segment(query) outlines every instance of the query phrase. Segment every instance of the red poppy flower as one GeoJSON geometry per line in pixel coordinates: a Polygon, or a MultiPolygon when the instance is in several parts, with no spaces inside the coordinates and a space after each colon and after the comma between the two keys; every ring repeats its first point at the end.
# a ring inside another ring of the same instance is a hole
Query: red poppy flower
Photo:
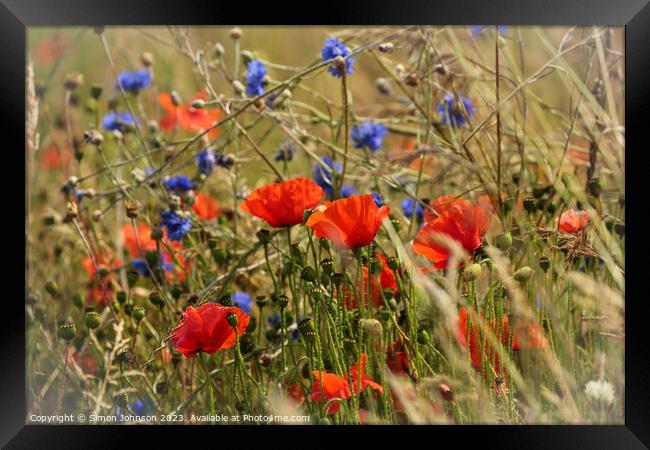
{"type": "Polygon", "coordinates": [[[34,49],[34,57],[37,62],[44,65],[50,64],[61,57],[68,43],[68,39],[64,34],[56,33],[51,37],[40,42],[34,49]]]}
{"type": "MultiPolygon", "coordinates": [[[[482,371],[482,355],[485,354],[485,360],[493,367],[496,374],[503,376],[506,382],[506,372],[505,367],[501,367],[498,351],[492,346],[491,341],[486,335],[486,328],[479,328],[477,313],[472,312],[472,330],[468,333],[468,312],[465,308],[461,308],[458,319],[458,340],[461,346],[466,347],[469,333],[469,351],[472,364],[477,371],[482,371]],[[483,333],[482,344],[479,344],[479,337],[483,333]]],[[[531,324],[523,329],[523,333],[513,333],[511,342],[511,333],[508,315],[503,315],[499,329],[495,326],[495,319],[491,319],[486,325],[495,338],[500,338],[502,344],[506,349],[511,343],[513,351],[525,348],[539,348],[547,346],[547,342],[538,324],[531,324]]],[[[487,372],[483,376],[487,379],[487,372]]]]}
{"type": "MultiPolygon", "coordinates": [[[[378,307],[383,304],[382,293],[379,287],[383,290],[390,289],[395,295],[399,290],[399,286],[394,272],[388,267],[387,256],[378,253],[374,255],[382,262],[382,270],[379,276],[379,286],[375,275],[371,273],[370,288],[370,297],[372,304],[378,307]]],[[[363,286],[358,286],[357,293],[357,297],[362,298],[364,306],[368,304],[367,300],[368,284],[368,266],[363,266],[363,279],[358,281],[363,286]]],[[[346,289],[345,296],[345,303],[347,308],[357,308],[357,303],[350,290],[346,289]]]]}
{"type": "Polygon", "coordinates": [[[251,192],[240,206],[242,210],[267,221],[269,225],[276,228],[290,226],[304,222],[304,210],[315,207],[320,201],[324,194],[322,189],[314,182],[305,178],[299,177],[279,183],[273,183],[265,185],[251,192]]]}
{"type": "Polygon", "coordinates": [[[578,211],[571,209],[562,213],[559,219],[558,225],[560,230],[565,233],[575,233],[585,228],[588,223],[590,219],[589,214],[585,211],[578,211]]]}
{"type": "Polygon", "coordinates": [[[391,372],[398,375],[409,375],[408,368],[410,361],[407,353],[405,352],[401,343],[397,341],[393,341],[388,347],[386,353],[386,364],[391,372]]]}
{"type": "Polygon", "coordinates": [[[201,194],[197,194],[195,199],[195,203],[192,205],[192,209],[198,217],[204,220],[212,220],[220,216],[222,212],[217,202],[212,198],[208,196],[201,194]]]}
{"type": "Polygon", "coordinates": [[[77,351],[73,351],[72,358],[77,365],[81,368],[84,373],[92,375],[96,374],[96,369],[97,369],[95,360],[90,356],[84,352],[81,356],[77,351]]]}
{"type": "Polygon", "coordinates": [[[110,301],[112,289],[111,280],[113,276],[111,269],[115,269],[119,268],[121,264],[119,260],[113,260],[112,256],[108,253],[98,253],[95,254],[95,261],[101,277],[101,283],[97,278],[94,264],[91,257],[87,256],[82,259],[81,265],[87,273],[89,277],[88,287],[86,295],[86,302],[89,304],[96,304],[103,305],[110,301]]]}
{"type": "Polygon", "coordinates": [[[436,269],[446,268],[450,255],[450,251],[445,244],[435,242],[433,235],[437,233],[446,235],[459,243],[469,254],[480,246],[482,237],[487,229],[488,219],[481,206],[461,203],[454,203],[438,217],[424,226],[417,235],[413,244],[413,251],[425,257],[433,262],[436,269]]]}
{"type": "Polygon", "coordinates": [[[131,257],[139,257],[141,254],[140,249],[138,246],[138,238],[143,253],[146,253],[150,251],[156,250],[156,242],[151,237],[151,227],[145,223],[141,223],[137,224],[137,240],[133,226],[129,223],[125,223],[122,228],[123,242],[126,249],[128,250],[131,257]]]}
{"type": "MultiPolygon", "coordinates": [[[[169,93],[161,93],[158,98],[160,104],[167,113],[167,115],[161,118],[159,122],[162,129],[166,131],[174,129],[177,125],[186,130],[197,132],[203,131],[211,127],[218,122],[222,115],[221,110],[206,108],[195,108],[191,106],[192,102],[198,99],[207,100],[207,95],[202,92],[191,99],[189,103],[184,105],[175,105],[169,93]]],[[[219,133],[216,128],[208,131],[208,135],[211,139],[219,133]]]]}
{"type": "Polygon", "coordinates": [[[231,348],[236,342],[235,329],[227,322],[227,316],[232,313],[236,314],[238,319],[237,332],[239,336],[243,335],[249,323],[249,317],[237,307],[228,307],[213,303],[205,303],[198,307],[188,306],[182,316],[182,320],[172,333],[171,344],[186,357],[192,357],[198,352],[202,351],[209,354],[213,354],[220,350],[231,348]]]}
{"type": "Polygon", "coordinates": [[[53,170],[58,169],[67,164],[72,160],[72,154],[69,148],[66,147],[60,150],[56,145],[52,145],[44,150],[41,157],[41,165],[44,169],[53,170]]]}
{"type": "Polygon", "coordinates": [[[463,198],[452,195],[443,195],[430,202],[424,212],[424,219],[425,223],[431,222],[448,210],[452,205],[457,204],[467,208],[470,204],[470,202],[463,198]]]}
{"type": "Polygon", "coordinates": [[[332,241],[336,246],[351,249],[366,246],[373,241],[382,222],[388,215],[391,209],[387,206],[377,207],[372,195],[357,195],[325,203],[325,210],[315,211],[309,218],[306,225],[313,229],[316,237],[325,237],[332,241]]]}
{"type": "MultiPolygon", "coordinates": [[[[359,360],[349,369],[347,376],[341,376],[334,374],[317,370],[313,370],[314,382],[312,390],[311,399],[318,402],[339,398],[343,400],[347,399],[364,391],[369,387],[382,393],[384,392],[383,387],[368,377],[365,373],[366,356],[363,352],[360,359],[361,367],[361,376],[359,379],[359,360]],[[348,381],[348,374],[352,381],[352,390],[348,381]],[[321,385],[323,392],[321,394],[321,385]]],[[[333,414],[339,411],[340,405],[338,401],[331,403],[328,409],[328,414],[333,414]]]]}

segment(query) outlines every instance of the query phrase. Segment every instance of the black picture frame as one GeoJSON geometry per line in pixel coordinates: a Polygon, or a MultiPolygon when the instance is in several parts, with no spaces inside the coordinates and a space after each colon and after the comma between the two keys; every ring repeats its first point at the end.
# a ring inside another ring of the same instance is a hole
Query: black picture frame
{"type": "MultiPolygon", "coordinates": [[[[626,191],[627,201],[626,236],[633,244],[626,252],[626,285],[625,426],[456,426],[436,427],[434,432],[428,427],[328,427],[327,440],[336,443],[342,434],[352,434],[361,439],[386,437],[404,433],[423,433],[416,438],[426,445],[441,445],[445,441],[460,445],[477,440],[483,448],[602,448],[629,449],[650,447],[650,348],[646,328],[648,296],[643,281],[648,269],[644,260],[649,254],[642,215],[648,203],[645,187],[647,140],[644,133],[650,113],[650,76],[650,3],[646,0],[528,0],[458,0],[444,3],[421,0],[402,0],[395,2],[362,1],[329,3],[267,2],[259,4],[227,1],[113,0],[104,3],[84,0],[0,0],[0,122],[5,180],[16,177],[15,183],[6,184],[3,204],[6,246],[16,249],[6,251],[7,270],[0,285],[2,318],[1,322],[0,444],[10,448],[131,448],[135,438],[181,439],[187,442],[215,443],[213,427],[117,426],[25,425],[25,311],[18,292],[20,239],[15,238],[25,231],[17,217],[24,198],[16,193],[20,175],[17,168],[24,164],[24,133],[26,28],[30,26],[196,24],[251,24],[339,24],[343,25],[454,24],[492,23],[526,25],[602,25],[625,26],[626,107],[626,191]]],[[[285,427],[258,427],[256,434],[270,435],[267,442],[282,445],[310,445],[315,436],[306,427],[292,428],[289,435],[285,427]]],[[[226,445],[225,432],[230,440],[243,432],[237,427],[220,427],[218,445],[226,445]]],[[[253,435],[246,430],[245,439],[253,435]]]]}

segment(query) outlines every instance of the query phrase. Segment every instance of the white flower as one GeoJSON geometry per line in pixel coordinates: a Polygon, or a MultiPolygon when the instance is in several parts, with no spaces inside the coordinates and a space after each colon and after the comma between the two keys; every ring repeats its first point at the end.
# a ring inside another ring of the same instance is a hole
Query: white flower
{"type": "Polygon", "coordinates": [[[606,381],[596,381],[592,380],[587,383],[584,391],[586,395],[596,401],[600,400],[609,405],[613,404],[615,400],[614,388],[612,384],[606,381]]]}

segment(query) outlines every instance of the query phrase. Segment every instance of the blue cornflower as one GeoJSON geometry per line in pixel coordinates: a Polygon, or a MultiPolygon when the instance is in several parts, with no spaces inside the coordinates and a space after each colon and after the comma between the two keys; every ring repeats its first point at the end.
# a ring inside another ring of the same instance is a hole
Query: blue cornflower
{"type": "Polygon", "coordinates": [[[275,156],[275,161],[279,162],[282,161],[292,161],[293,158],[296,151],[296,147],[295,143],[291,142],[285,142],[278,151],[275,156]]]}
{"type": "Polygon", "coordinates": [[[216,157],[211,149],[205,149],[197,155],[196,160],[197,165],[200,172],[206,176],[211,174],[216,164],[216,157]]]}
{"type": "Polygon", "coordinates": [[[460,100],[463,105],[462,109],[456,101],[453,94],[447,93],[437,106],[437,110],[440,117],[441,122],[450,124],[454,128],[462,126],[466,123],[467,119],[471,118],[475,110],[469,97],[460,96],[460,100]]]}
{"type": "Polygon", "coordinates": [[[370,194],[373,196],[373,199],[377,207],[380,208],[383,206],[384,206],[384,202],[383,198],[380,193],[374,193],[374,192],[370,194]]]}
{"type": "MultiPolygon", "coordinates": [[[[145,260],[141,258],[131,259],[131,265],[134,270],[140,275],[148,278],[151,274],[145,260]]],[[[168,261],[164,258],[161,265],[162,270],[166,271],[170,271],[174,269],[174,264],[168,261]]]]}
{"type": "Polygon", "coordinates": [[[300,338],[300,334],[296,325],[296,328],[292,329],[290,333],[290,336],[293,341],[298,341],[300,338]]]}
{"type": "MultiPolygon", "coordinates": [[[[313,175],[314,181],[322,188],[325,193],[329,195],[333,195],[332,175],[318,162],[314,164],[313,175]]],[[[329,156],[324,156],[320,159],[333,171],[340,173],[342,170],[342,163],[338,162],[334,163],[329,156]]]]}
{"type": "Polygon", "coordinates": [[[238,307],[247,314],[251,314],[252,310],[252,300],[248,293],[243,292],[239,291],[233,294],[232,299],[234,305],[238,307]]]}
{"type": "MultiPolygon", "coordinates": [[[[484,31],[488,26],[489,25],[471,25],[469,29],[470,34],[474,37],[476,37],[484,31]]],[[[506,32],[507,26],[503,25],[499,25],[498,28],[500,33],[506,32]]]]}
{"type": "MultiPolygon", "coordinates": [[[[406,217],[410,219],[412,217],[415,200],[410,197],[404,199],[401,203],[401,207],[402,211],[406,217]]],[[[422,223],[424,215],[424,208],[419,201],[415,206],[415,211],[416,219],[418,223],[422,223]]]]}
{"type": "Polygon", "coordinates": [[[347,198],[358,193],[357,189],[352,185],[343,185],[341,188],[341,195],[343,198],[347,198]]]}
{"type": "Polygon", "coordinates": [[[161,225],[165,227],[167,232],[167,236],[173,241],[181,241],[185,234],[189,232],[191,228],[191,224],[188,218],[180,216],[175,212],[171,210],[167,210],[161,214],[162,216],[161,225]]]}
{"type": "Polygon", "coordinates": [[[194,184],[190,178],[184,175],[177,175],[179,176],[170,177],[166,179],[163,183],[165,187],[168,191],[181,192],[186,192],[194,188],[194,184]]]}
{"type": "Polygon", "coordinates": [[[383,139],[389,131],[381,124],[375,123],[368,121],[358,126],[354,126],[351,135],[355,148],[361,148],[365,147],[374,152],[381,148],[383,139]]]}
{"type": "MultiPolygon", "coordinates": [[[[337,38],[331,37],[325,39],[324,46],[321,51],[321,55],[324,62],[335,58],[339,56],[346,58],[350,54],[350,50],[337,38]]],[[[352,66],[354,62],[353,56],[345,59],[346,69],[346,73],[351,74],[354,70],[352,66]]],[[[328,70],[333,76],[342,77],[342,73],[341,70],[333,65],[329,65],[328,70]]]]}
{"type": "MultiPolygon", "coordinates": [[[[137,416],[141,417],[155,412],[155,408],[153,402],[149,399],[144,400],[140,399],[135,400],[137,401],[128,404],[128,408],[137,416]]],[[[118,420],[118,421],[122,421],[124,416],[132,416],[131,412],[127,410],[123,412],[121,407],[117,405],[115,414],[118,420]]]]}
{"type": "Polygon", "coordinates": [[[127,127],[134,127],[137,123],[135,119],[127,112],[117,113],[111,111],[104,116],[102,122],[104,129],[111,131],[118,130],[123,131],[127,127]]]}
{"type": "Polygon", "coordinates": [[[117,85],[126,91],[132,92],[136,92],[147,87],[151,81],[151,75],[148,70],[143,68],[132,72],[126,71],[119,73],[117,80],[117,85]]]}
{"type": "Polygon", "coordinates": [[[247,73],[245,74],[246,86],[246,93],[249,97],[253,97],[261,95],[264,93],[264,79],[266,75],[266,69],[262,62],[258,60],[251,60],[247,66],[247,73]]]}
{"type": "Polygon", "coordinates": [[[76,201],[79,205],[83,199],[83,198],[91,196],[91,193],[87,190],[78,189],[74,191],[75,193],[76,201]]]}

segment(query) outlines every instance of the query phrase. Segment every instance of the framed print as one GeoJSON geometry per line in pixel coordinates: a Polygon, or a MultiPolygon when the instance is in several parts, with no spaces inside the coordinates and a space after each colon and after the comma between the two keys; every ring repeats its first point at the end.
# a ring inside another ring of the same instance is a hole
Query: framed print
{"type": "MultiPolygon", "coordinates": [[[[599,2],[498,2],[436,5],[411,0],[397,5],[328,5],[320,14],[294,19],[283,13],[299,6],[267,5],[242,12],[243,5],[202,3],[116,2],[92,5],[75,1],[21,2],[4,0],[1,6],[3,119],[8,175],[24,165],[24,228],[6,236],[24,232],[24,303],[12,294],[5,303],[2,444],[10,448],[125,446],[135,434],[162,438],[214,431],[241,436],[243,426],[279,439],[317,439],[310,431],[366,438],[376,433],[442,433],[462,444],[473,438],[505,448],[648,448],[649,397],[645,291],[644,184],[644,136],[650,7],[641,0],[615,6],[599,2]]],[[[6,206],[7,225],[18,227],[13,213],[23,206],[6,206]]],[[[6,200],[20,202],[11,189],[6,200]]]]}

